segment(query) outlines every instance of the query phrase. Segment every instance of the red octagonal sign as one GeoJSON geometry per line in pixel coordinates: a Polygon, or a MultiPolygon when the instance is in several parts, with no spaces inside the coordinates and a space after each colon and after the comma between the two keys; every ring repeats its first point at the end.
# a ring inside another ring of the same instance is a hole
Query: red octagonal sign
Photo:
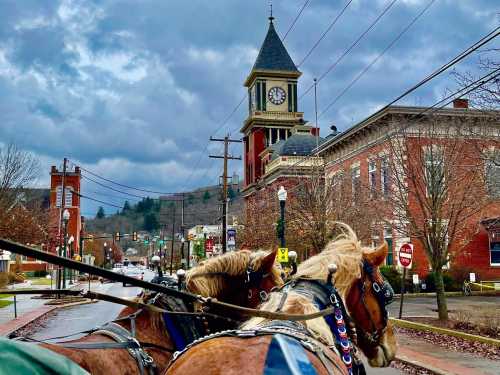
{"type": "Polygon", "coordinates": [[[407,268],[411,266],[413,253],[413,245],[408,243],[404,243],[400,248],[399,253],[399,262],[403,267],[407,268]]]}

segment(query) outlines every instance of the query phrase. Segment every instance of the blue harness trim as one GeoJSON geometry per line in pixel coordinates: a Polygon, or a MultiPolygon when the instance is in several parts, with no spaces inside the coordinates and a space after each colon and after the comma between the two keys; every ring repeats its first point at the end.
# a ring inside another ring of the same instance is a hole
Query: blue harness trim
{"type": "Polygon", "coordinates": [[[163,316],[164,322],[168,333],[174,344],[176,350],[179,351],[183,350],[186,346],[187,345],[184,338],[183,334],[179,331],[171,317],[170,314],[164,313],[163,316]]]}
{"type": "Polygon", "coordinates": [[[317,373],[307,356],[306,351],[300,343],[288,336],[280,334],[274,334],[269,346],[263,372],[264,375],[316,375],[317,373]]]}

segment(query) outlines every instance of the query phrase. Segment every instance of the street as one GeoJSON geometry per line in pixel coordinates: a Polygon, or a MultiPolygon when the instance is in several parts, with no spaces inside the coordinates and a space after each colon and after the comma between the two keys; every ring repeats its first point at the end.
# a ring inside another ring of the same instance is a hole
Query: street
{"type": "MultiPolygon", "coordinates": [[[[114,319],[125,306],[103,301],[98,301],[100,302],[67,308],[59,309],[36,330],[28,336],[38,340],[44,340],[51,337],[61,336],[88,330],[99,326],[114,319]]],[[[138,295],[141,289],[136,287],[123,287],[121,283],[92,283],[91,290],[96,292],[109,294],[117,297],[126,298],[132,298],[138,295]]],[[[148,282],[154,275],[153,271],[145,270],[144,279],[148,282]]],[[[69,337],[68,340],[80,337],[82,335],[77,335],[69,337]]],[[[86,288],[87,284],[83,284],[86,288]]]]}
{"type": "MultiPolygon", "coordinates": [[[[468,296],[466,297],[447,297],[448,310],[451,312],[464,309],[471,310],[475,308],[493,308],[499,310],[500,315],[500,296],[468,296]]],[[[424,297],[405,297],[403,303],[403,317],[421,316],[430,317],[437,317],[437,308],[436,297],[432,296],[424,297]]],[[[389,315],[393,317],[397,317],[399,313],[400,299],[396,298],[394,302],[389,307],[389,315]]]]}

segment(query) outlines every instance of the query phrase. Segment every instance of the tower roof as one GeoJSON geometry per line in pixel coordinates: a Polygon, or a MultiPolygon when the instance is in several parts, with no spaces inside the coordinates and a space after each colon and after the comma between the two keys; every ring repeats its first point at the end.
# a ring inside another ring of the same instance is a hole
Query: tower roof
{"type": "Polygon", "coordinates": [[[274,27],[272,20],[270,20],[269,27],[267,34],[262,45],[255,63],[252,70],[274,70],[298,72],[298,70],[288,53],[274,27]]]}
{"type": "Polygon", "coordinates": [[[264,72],[271,73],[275,72],[286,73],[291,73],[295,78],[301,75],[300,71],[299,71],[288,53],[274,27],[273,21],[274,17],[270,17],[269,29],[260,50],[251,72],[246,81],[246,85],[250,83],[250,79],[258,72],[264,72]]]}

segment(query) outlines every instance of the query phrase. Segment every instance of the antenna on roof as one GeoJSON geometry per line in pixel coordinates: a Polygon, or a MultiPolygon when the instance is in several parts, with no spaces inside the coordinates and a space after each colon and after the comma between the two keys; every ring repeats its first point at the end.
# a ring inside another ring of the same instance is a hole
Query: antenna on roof
{"type": "Polygon", "coordinates": [[[270,18],[269,16],[270,23],[272,23],[274,19],[272,9],[272,0],[269,1],[270,11],[270,18]]]}

